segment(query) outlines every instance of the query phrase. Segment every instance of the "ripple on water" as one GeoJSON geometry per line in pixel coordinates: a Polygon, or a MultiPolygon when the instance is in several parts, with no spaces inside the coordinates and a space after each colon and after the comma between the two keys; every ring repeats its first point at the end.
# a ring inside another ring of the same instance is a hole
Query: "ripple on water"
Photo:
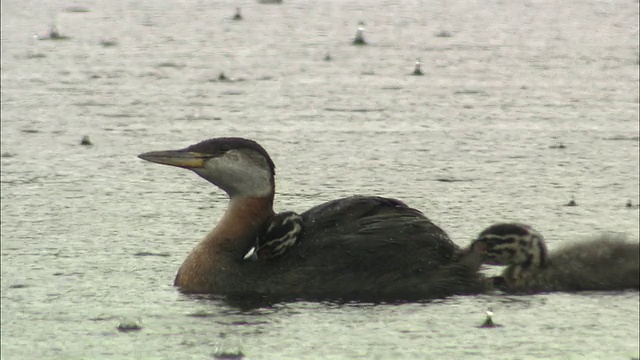
{"type": "Polygon", "coordinates": [[[144,165],[135,155],[146,151],[175,148],[219,135],[255,138],[268,149],[278,166],[276,209],[303,211],[323,201],[357,193],[393,196],[415,206],[447,231],[455,242],[463,246],[488,224],[504,220],[529,222],[548,236],[552,247],[603,231],[617,231],[638,239],[638,207],[625,208],[626,199],[639,200],[637,68],[637,1],[608,2],[581,0],[569,2],[431,2],[426,13],[411,2],[391,2],[379,7],[361,1],[284,2],[276,7],[250,1],[243,4],[244,22],[227,22],[233,8],[221,1],[145,2],[92,2],[88,12],[67,12],[51,1],[28,1],[21,7],[3,5],[2,56],[1,297],[2,357],[9,359],[125,358],[150,357],[197,359],[240,355],[252,359],[382,358],[387,359],[589,358],[602,359],[639,357],[638,292],[456,297],[439,301],[405,304],[276,303],[179,294],[171,284],[184,257],[218,220],[227,205],[225,195],[191,174],[144,165]],[[25,41],[25,29],[48,28],[54,15],[67,41],[25,41]],[[373,46],[353,47],[354,13],[363,15],[373,46]],[[141,330],[120,333],[119,323],[140,321],[141,330]],[[97,141],[95,147],[79,149],[78,142],[85,133],[97,141]],[[479,329],[489,309],[498,328],[479,329]],[[419,57],[425,77],[407,75],[419,57]],[[105,27],[96,19],[106,16],[124,20],[105,27]],[[111,48],[99,43],[100,35],[119,42],[111,48]],[[573,195],[578,207],[562,207],[573,195]],[[247,81],[218,81],[221,70],[227,78],[247,81]],[[54,9],[23,14],[26,8],[54,9]],[[434,37],[440,30],[454,36],[434,37]],[[321,60],[330,51],[332,62],[321,60]]]}

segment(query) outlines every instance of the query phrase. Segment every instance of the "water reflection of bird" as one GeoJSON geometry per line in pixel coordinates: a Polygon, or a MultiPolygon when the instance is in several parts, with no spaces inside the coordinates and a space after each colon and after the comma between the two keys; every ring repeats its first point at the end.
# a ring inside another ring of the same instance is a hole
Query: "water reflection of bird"
{"type": "Polygon", "coordinates": [[[548,255],[543,236],[528,225],[516,223],[499,223],[491,226],[484,230],[471,245],[471,250],[480,255],[484,263],[495,265],[508,265],[501,277],[495,279],[495,284],[507,292],[524,293],[563,291],[612,290],[638,289],[640,280],[640,248],[638,243],[629,243],[622,239],[609,236],[570,245],[548,255]]]}
{"type": "Polygon", "coordinates": [[[324,203],[301,214],[304,224],[295,245],[288,248],[285,254],[271,261],[246,261],[244,257],[274,216],[273,205],[275,189],[275,166],[267,152],[256,142],[240,138],[214,138],[179,150],[150,152],[139,155],[143,160],[189,169],[226,192],[230,198],[228,207],[219,223],[190,253],[178,271],[174,284],[184,292],[294,299],[335,299],[373,301],[412,300],[444,297],[448,295],[478,293],[486,289],[487,281],[478,271],[481,259],[475,254],[461,251],[449,238],[446,233],[419,212],[397,200],[378,197],[353,196],[324,203]]]}

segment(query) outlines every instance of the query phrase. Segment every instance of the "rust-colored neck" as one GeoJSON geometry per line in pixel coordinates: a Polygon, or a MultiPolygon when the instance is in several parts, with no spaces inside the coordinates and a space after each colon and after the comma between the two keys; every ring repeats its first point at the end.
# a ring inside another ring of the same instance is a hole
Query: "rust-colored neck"
{"type": "Polygon", "coordinates": [[[274,215],[273,208],[273,196],[268,197],[232,198],[226,211],[218,224],[190,253],[181,266],[176,277],[174,285],[186,292],[207,293],[216,293],[226,291],[225,287],[237,280],[241,281],[240,275],[243,258],[249,249],[254,246],[258,233],[265,222],[274,215]]]}

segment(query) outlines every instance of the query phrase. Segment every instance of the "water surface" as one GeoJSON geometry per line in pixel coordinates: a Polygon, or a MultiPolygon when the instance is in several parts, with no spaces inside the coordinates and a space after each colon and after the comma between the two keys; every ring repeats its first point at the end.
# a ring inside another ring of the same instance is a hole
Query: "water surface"
{"type": "Polygon", "coordinates": [[[240,136],[257,140],[269,151],[277,165],[276,210],[303,211],[326,200],[358,193],[396,197],[423,211],[462,247],[487,225],[501,220],[531,223],[547,237],[551,249],[605,232],[621,233],[638,242],[638,208],[625,208],[626,201],[639,202],[638,1],[384,1],[373,7],[369,1],[286,1],[278,6],[249,1],[232,4],[221,1],[122,2],[2,1],[1,258],[2,359],[15,359],[209,359],[220,353],[241,351],[247,359],[280,359],[609,358],[626,359],[639,356],[639,292],[452,297],[441,301],[395,305],[308,303],[286,303],[246,310],[217,299],[183,296],[171,286],[175,272],[188,252],[219,219],[227,204],[223,193],[188,171],[145,163],[135,156],[145,151],[180,148],[211,137],[240,136]],[[358,21],[365,21],[368,46],[350,45],[358,21]],[[37,40],[33,34],[44,35],[53,21],[68,41],[37,40]],[[478,329],[489,307],[502,328],[478,329]],[[119,322],[140,322],[141,331],[118,332],[119,322]],[[421,59],[425,77],[410,76],[416,57],[421,59]],[[231,21],[235,6],[242,6],[244,22],[231,21]],[[95,146],[79,146],[82,135],[89,135],[95,146]],[[579,207],[561,206],[574,196],[579,207]],[[235,81],[216,81],[221,71],[235,81]],[[118,44],[104,47],[99,41],[112,39],[118,44]],[[69,11],[71,6],[84,7],[88,12],[69,11]],[[328,51],[334,60],[322,61],[328,51]]]}

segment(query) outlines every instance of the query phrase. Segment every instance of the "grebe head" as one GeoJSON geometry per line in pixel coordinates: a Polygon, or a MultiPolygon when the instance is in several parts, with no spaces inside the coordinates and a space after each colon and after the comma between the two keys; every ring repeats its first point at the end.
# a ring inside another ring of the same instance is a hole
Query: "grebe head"
{"type": "Polygon", "coordinates": [[[231,198],[238,197],[273,197],[275,189],[274,179],[275,171],[275,165],[264,148],[254,141],[241,138],[213,138],[180,150],[156,151],[149,152],[138,155],[139,158],[152,162],[189,169],[226,192],[231,198]]]}
{"type": "Polygon", "coordinates": [[[525,268],[532,266],[546,266],[547,251],[542,235],[528,225],[517,223],[500,223],[491,226],[482,231],[477,238],[471,245],[471,250],[481,254],[484,263],[492,265],[519,265],[525,268]]]}

